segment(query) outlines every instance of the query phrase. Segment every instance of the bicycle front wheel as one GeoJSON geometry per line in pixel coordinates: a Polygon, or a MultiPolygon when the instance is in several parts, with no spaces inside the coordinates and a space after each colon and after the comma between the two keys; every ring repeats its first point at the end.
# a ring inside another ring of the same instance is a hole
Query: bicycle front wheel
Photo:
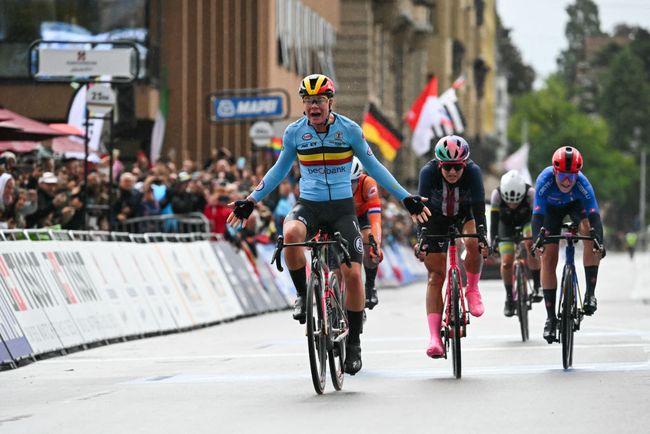
{"type": "Polygon", "coordinates": [[[328,357],[330,374],[335,390],[342,390],[344,378],[345,348],[346,338],[348,331],[348,323],[341,289],[335,273],[331,273],[330,278],[329,285],[332,295],[329,299],[328,308],[328,357]]]}
{"type": "Polygon", "coordinates": [[[515,278],[517,298],[517,311],[520,327],[522,342],[526,342],[529,338],[528,311],[528,301],[527,278],[524,267],[518,260],[515,264],[515,278]]]}
{"type": "Polygon", "coordinates": [[[453,372],[455,378],[460,379],[462,371],[461,356],[461,324],[463,323],[463,319],[461,310],[460,289],[460,277],[457,270],[452,270],[450,283],[451,287],[451,311],[452,351],[453,372]]]}
{"type": "Polygon", "coordinates": [[[312,273],[307,289],[306,296],[306,322],[310,367],[312,380],[315,391],[319,394],[323,394],[326,378],[326,358],[327,354],[326,341],[326,337],[324,331],[324,320],[322,300],[322,289],[320,283],[320,279],[317,273],[312,273]]]}
{"type": "Polygon", "coordinates": [[[574,269],[568,265],[564,269],[562,285],[562,300],[561,305],[562,311],[560,317],[560,329],[562,349],[562,357],[564,370],[572,367],[573,344],[574,332],[574,324],[573,315],[575,304],[574,281],[574,269]]]}

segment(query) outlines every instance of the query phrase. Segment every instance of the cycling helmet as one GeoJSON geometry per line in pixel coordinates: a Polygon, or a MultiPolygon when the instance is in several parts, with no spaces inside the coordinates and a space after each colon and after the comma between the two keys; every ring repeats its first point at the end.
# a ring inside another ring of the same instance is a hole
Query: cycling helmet
{"type": "Polygon", "coordinates": [[[335,86],[332,80],[326,76],[321,74],[312,74],[307,76],[301,81],[299,89],[299,95],[302,97],[307,96],[324,95],[331,99],[335,93],[335,86]]]}
{"type": "Polygon", "coordinates": [[[511,204],[519,203],[525,196],[527,188],[524,180],[516,170],[512,170],[501,176],[500,186],[499,188],[501,197],[506,203],[511,204]]]}
{"type": "Polygon", "coordinates": [[[561,172],[577,173],[583,168],[583,159],[580,153],[576,148],[569,146],[564,146],[557,149],[553,155],[552,160],[553,169],[554,173],[561,172]]]}
{"type": "Polygon", "coordinates": [[[435,156],[439,161],[444,163],[449,162],[462,162],[468,159],[470,152],[469,145],[465,139],[459,136],[454,135],[450,135],[440,139],[435,146],[435,156]]]}
{"type": "Polygon", "coordinates": [[[355,156],[353,159],[351,169],[351,181],[354,181],[359,179],[361,175],[363,170],[363,166],[359,159],[355,156]]]}

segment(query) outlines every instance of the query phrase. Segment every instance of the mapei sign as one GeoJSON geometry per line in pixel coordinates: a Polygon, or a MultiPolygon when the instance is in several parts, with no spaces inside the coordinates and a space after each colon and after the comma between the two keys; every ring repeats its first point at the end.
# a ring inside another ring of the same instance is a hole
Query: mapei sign
{"type": "Polygon", "coordinates": [[[258,120],[267,120],[282,119],[287,117],[289,112],[288,101],[288,96],[285,91],[281,90],[259,89],[244,89],[240,90],[231,90],[210,95],[210,118],[212,122],[232,122],[258,120]]]}

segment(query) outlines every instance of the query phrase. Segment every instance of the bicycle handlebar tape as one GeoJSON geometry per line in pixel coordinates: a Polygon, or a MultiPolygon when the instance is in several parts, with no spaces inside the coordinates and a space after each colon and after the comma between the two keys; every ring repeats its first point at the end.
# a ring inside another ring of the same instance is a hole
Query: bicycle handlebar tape
{"type": "Polygon", "coordinates": [[[405,207],[409,212],[411,214],[419,214],[424,210],[424,205],[422,202],[422,198],[419,196],[410,195],[403,199],[402,202],[405,207]]]}
{"type": "Polygon", "coordinates": [[[235,202],[235,207],[233,211],[236,217],[243,220],[248,219],[253,210],[255,205],[253,201],[247,200],[239,200],[235,202]]]}

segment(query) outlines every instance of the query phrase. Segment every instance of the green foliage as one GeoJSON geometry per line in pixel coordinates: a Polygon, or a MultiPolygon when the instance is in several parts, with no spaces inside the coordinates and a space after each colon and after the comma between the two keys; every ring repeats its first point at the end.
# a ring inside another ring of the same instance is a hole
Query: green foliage
{"type": "Polygon", "coordinates": [[[578,91],[577,84],[578,70],[582,62],[586,61],[586,56],[585,41],[587,37],[602,35],[600,28],[600,22],[598,8],[593,0],[575,0],[574,4],[569,5],[566,9],[569,16],[569,19],[565,28],[565,32],[568,42],[568,46],[567,50],[562,51],[558,59],[559,72],[569,91],[569,96],[573,96],[578,91]]]}
{"type": "Polygon", "coordinates": [[[517,97],[513,100],[512,113],[509,126],[509,138],[511,142],[521,144],[521,133],[523,122],[528,123],[530,149],[529,168],[533,177],[537,176],[545,167],[549,166],[553,152],[562,145],[571,145],[580,149],[585,161],[584,172],[594,187],[601,207],[616,209],[616,220],[607,223],[624,227],[630,223],[634,217],[636,206],[638,175],[638,168],[633,157],[625,154],[609,143],[609,127],[602,117],[583,114],[574,104],[569,101],[566,87],[556,75],[547,80],[544,87],[538,91],[517,97]]]}
{"type": "Polygon", "coordinates": [[[650,142],[650,129],[647,125],[650,117],[650,86],[647,81],[642,60],[633,52],[631,46],[624,47],[611,59],[610,64],[604,75],[602,91],[599,100],[600,113],[606,118],[611,128],[612,140],[619,149],[633,151],[631,145],[635,138],[635,128],[640,135],[641,142],[646,144],[650,142]]]}

